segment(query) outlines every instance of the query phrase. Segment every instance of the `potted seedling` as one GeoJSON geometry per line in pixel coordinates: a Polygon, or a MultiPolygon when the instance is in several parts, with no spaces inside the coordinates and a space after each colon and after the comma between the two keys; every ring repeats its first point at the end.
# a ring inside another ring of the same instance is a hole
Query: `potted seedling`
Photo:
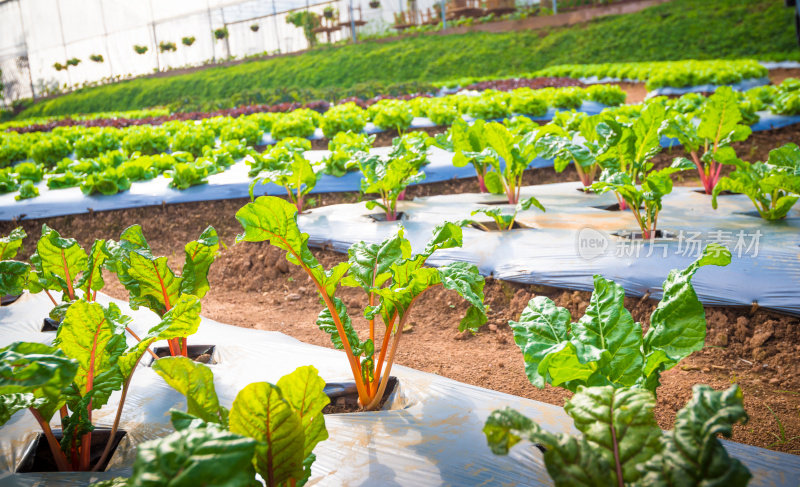
{"type": "Polygon", "coordinates": [[[164,52],[171,51],[173,52],[177,50],[177,47],[175,43],[167,41],[161,41],[159,44],[159,48],[160,52],[164,52]]]}
{"type": "Polygon", "coordinates": [[[250,26],[250,30],[255,33],[256,32],[258,32],[260,27],[259,24],[251,24],[250,26]]]}
{"type": "Polygon", "coordinates": [[[529,133],[524,136],[514,135],[504,125],[491,121],[484,126],[484,138],[488,147],[483,150],[484,154],[494,156],[484,158],[493,170],[486,173],[485,180],[487,189],[494,194],[504,194],[507,198],[509,204],[515,204],[519,201],[523,175],[525,170],[536,155],[536,151],[534,141],[535,133],[529,133]]]}
{"type": "Polygon", "coordinates": [[[96,63],[103,63],[104,61],[104,57],[100,54],[93,54],[89,56],[90,60],[96,63]]]}
{"type": "Polygon", "coordinates": [[[144,45],[134,45],[133,48],[136,53],[140,55],[141,55],[145,54],[148,50],[148,46],[144,45]]]}
{"type": "Polygon", "coordinates": [[[535,207],[542,211],[546,211],[543,205],[534,197],[530,197],[521,201],[516,205],[512,214],[503,214],[502,209],[498,207],[492,208],[482,208],[472,211],[471,215],[474,216],[479,214],[483,214],[492,218],[495,224],[495,229],[490,228],[485,224],[472,220],[467,220],[466,222],[486,232],[495,231],[508,231],[515,228],[517,214],[521,211],[525,211],[535,207]]]}
{"type": "Polygon", "coordinates": [[[218,28],[213,30],[213,34],[216,40],[223,40],[228,37],[229,33],[227,27],[221,27],[223,28],[218,28]]]}
{"type": "Polygon", "coordinates": [[[364,194],[377,193],[380,199],[365,202],[368,209],[380,208],[385,214],[381,217],[375,217],[387,221],[395,221],[403,216],[397,210],[397,202],[402,192],[411,184],[424,180],[425,174],[420,171],[414,160],[403,158],[389,158],[385,159],[376,154],[370,155],[363,152],[355,154],[362,175],[360,192],[364,194]]]}
{"type": "Polygon", "coordinates": [[[185,37],[181,37],[183,38],[181,40],[183,45],[188,46],[186,47],[193,45],[194,41],[196,40],[194,36],[189,36],[185,37]]]}
{"type": "Polygon", "coordinates": [[[379,408],[384,396],[399,343],[417,299],[428,290],[439,285],[458,292],[470,305],[459,326],[460,331],[476,329],[486,321],[483,293],[484,280],[474,265],[463,262],[454,262],[437,268],[425,267],[425,262],[436,250],[458,247],[462,245],[462,228],[454,223],[446,223],[436,227],[431,239],[421,252],[414,255],[401,227],[395,235],[380,243],[357,242],[348,250],[348,261],[326,270],[316,259],[308,247],[308,235],[297,229],[297,207],[279,198],[263,196],[241,208],[235,215],[246,232],[237,237],[237,242],[267,242],[285,251],[287,260],[303,269],[309,276],[325,306],[317,321],[319,328],[330,335],[335,348],[344,350],[352,372],[361,405],[368,411],[379,408]],[[344,302],[334,295],[340,286],[361,288],[367,295],[369,304],[363,312],[369,323],[369,338],[362,340],[354,328],[344,302]],[[380,347],[376,346],[382,328],[383,334],[380,347]]]}
{"type": "Polygon", "coordinates": [[[197,296],[181,295],[175,305],[143,339],[131,347],[126,346],[126,330],[131,320],[112,303],[106,306],[80,299],[69,304],[52,346],[40,343],[16,342],[0,350],[2,382],[0,396],[6,410],[1,422],[6,423],[14,413],[28,409],[40,425],[50,458],[24,458],[21,462],[23,469],[37,468],[37,464],[51,462],[57,471],[95,471],[104,469],[111,450],[119,442],[118,427],[132,376],[149,345],[155,341],[193,333],[199,323],[200,306],[197,296]],[[108,404],[112,392],[122,389],[111,431],[98,431],[92,422],[93,411],[108,404]],[[92,436],[106,433],[108,439],[93,451],[92,436]],[[57,412],[61,417],[61,431],[52,431],[49,423],[57,412]]]}
{"type": "MultiPolygon", "coordinates": [[[[182,295],[189,295],[201,300],[209,290],[208,273],[211,265],[219,254],[219,240],[215,229],[210,226],[204,230],[198,239],[185,244],[185,261],[181,274],[177,274],[168,266],[167,257],[157,257],[153,255],[139,225],[133,225],[122,232],[119,242],[109,240],[101,247],[106,260],[105,267],[116,274],[120,282],[129,292],[129,305],[135,310],[142,306],[146,307],[162,318],[174,307],[182,295]]],[[[156,355],[205,357],[213,354],[213,346],[207,345],[188,347],[186,336],[172,338],[168,342],[168,350],[160,351],[156,348],[156,355]]]]}
{"type": "Polygon", "coordinates": [[[329,5],[330,6],[326,6],[323,10],[323,16],[327,19],[331,20],[332,19],[336,16],[337,12],[335,8],[334,7],[329,5]]]}
{"type": "Polygon", "coordinates": [[[263,184],[272,183],[282,187],[286,190],[288,198],[301,214],[304,208],[305,197],[313,190],[323,173],[314,171],[313,166],[302,154],[295,152],[289,160],[277,159],[280,165],[259,173],[259,176],[252,181],[249,188],[249,193],[252,201],[254,197],[254,188],[256,184],[263,184]]]}
{"type": "Polygon", "coordinates": [[[370,8],[374,9],[378,9],[380,6],[380,1],[378,0],[371,0],[369,3],[370,8]]]}

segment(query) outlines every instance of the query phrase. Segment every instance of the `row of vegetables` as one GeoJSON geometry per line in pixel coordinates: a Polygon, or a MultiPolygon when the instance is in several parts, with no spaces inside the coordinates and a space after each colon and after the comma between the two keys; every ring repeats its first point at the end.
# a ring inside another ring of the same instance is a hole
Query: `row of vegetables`
{"type": "MultiPolygon", "coordinates": [[[[167,340],[171,356],[154,360],[152,369],[187,399],[187,411],[170,410],[174,433],[137,445],[132,477],[100,482],[100,486],[185,484],[255,486],[256,473],[267,486],[302,485],[310,478],[316,444],[329,438],[322,411],[330,399],[323,393],[324,381],[313,366],[300,367],[275,383],[254,382],[237,393],[230,410],[221,403],[214,386],[214,368],[187,359],[187,340],[200,326],[201,299],[210,291],[208,275],[222,244],[211,226],[185,247],[186,260],[180,274],[168,266],[167,258],[154,256],[138,224],[125,230],[118,241],[96,240],[89,251],[45,225],[29,262],[14,260],[26,235],[21,228],[0,239],[0,294],[46,293],[52,301],[51,318],[59,322],[53,343],[16,342],[0,350],[0,426],[17,414],[31,414],[39,424],[59,471],[98,471],[112,452],[112,440],[92,452],[93,413],[103,406],[117,409],[109,439],[117,432],[134,373],[154,342],[167,340]],[[150,308],[161,320],[140,338],[131,329],[131,320],[115,305],[97,303],[97,293],[104,286],[102,269],[110,271],[128,291],[131,309],[150,308]],[[58,414],[62,430],[60,443],[49,424],[58,414]],[[116,404],[110,399],[114,391],[122,391],[116,404]]],[[[585,315],[574,322],[568,311],[542,296],[531,299],[518,321],[510,321],[530,381],[539,388],[549,384],[576,392],[564,407],[582,436],[549,433],[519,412],[509,409],[497,410],[488,417],[483,429],[492,452],[502,455],[524,439],[543,449],[546,468],[556,485],[703,485],[723,479],[727,485],[745,486],[752,477],[745,465],[728,455],[716,435],[730,436],[734,424],[747,421],[741,390],[735,385],[722,392],[698,384],[691,400],[677,415],[674,430],[663,432],[654,417],[660,375],[705,345],[706,317],[690,281],[702,266],[729,264],[730,251],[713,243],[686,269],[672,271],[663,284],[664,296],[652,314],[647,334],[624,307],[624,290],[616,283],[596,275],[593,295],[585,315]]],[[[402,229],[381,243],[358,242],[348,251],[348,259],[327,270],[314,256],[297,224],[297,207],[282,199],[265,196],[246,204],[235,215],[244,230],[235,243],[267,242],[285,251],[288,262],[302,268],[313,282],[324,305],[316,324],[347,357],[362,407],[367,411],[379,409],[401,338],[419,296],[438,285],[456,291],[469,305],[458,329],[474,332],[487,321],[483,278],[473,264],[458,261],[436,268],[423,265],[435,250],[462,246],[462,226],[449,221],[437,226],[424,250],[414,255],[402,229]],[[335,295],[343,287],[361,288],[371,303],[362,312],[369,323],[368,339],[354,329],[346,304],[335,295]]]]}
{"type": "MultiPolygon", "coordinates": [[[[262,153],[252,147],[261,140],[266,113],[233,119],[208,119],[190,124],[173,122],[161,126],[124,129],[62,128],[32,145],[30,150],[48,165],[47,184],[50,189],[79,186],[85,194],[112,194],[129,189],[131,182],[153,179],[162,174],[170,178],[169,187],[182,189],[208,182],[208,176],[225,170],[242,158],[250,167],[251,196],[257,183],[273,183],[285,188],[290,200],[302,211],[306,197],[324,174],[339,177],[351,171],[361,171],[361,193],[380,195],[370,206],[383,208],[389,221],[396,218],[397,203],[408,185],[423,181],[429,147],[434,145],[453,153],[453,165],[474,167],[480,191],[506,195],[509,204],[518,204],[523,173],[535,157],[551,159],[558,173],[572,163],[587,191],[615,193],[621,209],[629,209],[645,239],[655,237],[664,196],[672,192],[672,174],[696,170],[714,208],[722,191],[746,194],[764,219],[773,220],[784,218],[800,196],[800,153],[793,143],[771,151],[768,161],[750,163],[739,158],[731,144],[748,139],[751,131],[748,125],[752,104],[742,102],[741,95],[726,87],[707,98],[694,94],[675,99],[655,98],[642,105],[623,106],[592,116],[572,111],[559,111],[551,122],[541,126],[527,117],[515,117],[500,123],[477,120],[470,124],[457,117],[448,131],[433,138],[418,130],[397,137],[386,157],[369,152],[375,137],[342,129],[329,142],[329,153],[320,161],[311,162],[305,154],[312,146],[307,139],[289,136],[262,153]],[[662,150],[661,138],[667,136],[682,144],[687,157],[677,157],[669,167],[655,167],[654,159],[662,150]],[[90,157],[58,159],[70,149],[90,157]],[[724,164],[736,167],[729,177],[721,177],[724,164]]],[[[25,162],[0,170],[0,191],[18,191],[17,200],[38,195],[37,183],[45,177],[44,164],[25,162]]],[[[760,99],[749,91],[745,96],[760,99]]]]}

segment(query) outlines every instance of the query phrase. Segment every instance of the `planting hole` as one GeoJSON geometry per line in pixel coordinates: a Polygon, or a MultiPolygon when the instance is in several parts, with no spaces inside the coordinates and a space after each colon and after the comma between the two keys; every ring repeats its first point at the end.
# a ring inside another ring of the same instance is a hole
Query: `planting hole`
{"type": "Polygon", "coordinates": [[[503,205],[510,205],[510,204],[507,199],[502,199],[504,200],[493,200],[489,201],[479,202],[477,204],[490,206],[503,205]]]}
{"type": "MultiPolygon", "coordinates": [[[[612,235],[622,238],[632,240],[642,240],[642,231],[618,230],[620,231],[612,232],[612,235]]],[[[653,240],[672,240],[676,238],[677,234],[668,231],[656,230],[653,240]]]]}
{"type": "MultiPolygon", "coordinates": [[[[480,224],[484,226],[482,227],[476,223],[469,224],[471,227],[484,232],[496,232],[501,231],[495,221],[481,221],[480,224]]],[[[532,228],[518,222],[515,220],[510,230],[520,229],[527,228],[532,228]]],[[[507,230],[501,230],[504,231],[509,231],[507,230]]]]}
{"type": "MultiPolygon", "coordinates": [[[[720,196],[728,196],[737,194],[739,193],[735,193],[725,190],[726,191],[722,191],[717,195],[720,196]]],[[[704,189],[696,189],[691,191],[693,191],[693,192],[709,196],[711,196],[712,195],[706,193],[704,189]]]]}
{"type": "Polygon", "coordinates": [[[48,317],[43,319],[43,324],[41,330],[43,332],[53,332],[57,331],[60,324],[60,322],[52,319],[48,317]]]}
{"type": "MultiPolygon", "coordinates": [[[[26,450],[17,468],[16,473],[51,472],[57,472],[58,469],[47,441],[43,433],[38,433],[26,450]]],[[[99,461],[111,433],[110,428],[95,428],[91,436],[91,443],[90,464],[94,466],[99,461]]],[[[125,430],[117,430],[112,443],[111,451],[99,469],[101,472],[105,470],[116,449],[121,441],[127,434],[125,430]]],[[[61,429],[53,429],[53,434],[57,441],[61,442],[62,434],[61,429]]]]}
{"type": "MultiPolygon", "coordinates": [[[[387,221],[385,213],[376,213],[372,214],[365,215],[369,218],[376,222],[385,222],[387,221]]],[[[395,221],[399,221],[406,220],[406,216],[404,212],[397,212],[395,221]]]]}
{"type": "MultiPolygon", "coordinates": [[[[593,209],[594,208],[606,211],[629,211],[629,208],[624,209],[626,210],[621,210],[620,207],[619,203],[613,203],[615,204],[604,206],[593,206],[593,209]]],[[[642,207],[640,207],[640,209],[645,209],[642,207]]]]}
{"type": "MultiPolygon", "coordinates": [[[[358,403],[358,394],[356,386],[354,382],[343,382],[341,383],[326,383],[324,391],[331,401],[323,410],[323,414],[347,413],[360,412],[362,409],[358,403]]],[[[389,397],[395,390],[398,385],[398,381],[396,377],[390,376],[378,409],[381,410],[389,397]]]]}
{"type": "Polygon", "coordinates": [[[5,295],[1,297],[0,298],[0,306],[6,306],[11,304],[15,302],[22,295],[20,294],[18,295],[5,295]]]}
{"type": "MultiPolygon", "coordinates": [[[[218,363],[214,359],[215,345],[188,345],[187,350],[188,358],[196,362],[206,364],[214,364],[218,363]]],[[[168,346],[160,346],[152,348],[153,351],[159,358],[168,357],[170,356],[170,351],[168,346]]],[[[149,365],[150,367],[155,359],[151,359],[149,365]]]]}

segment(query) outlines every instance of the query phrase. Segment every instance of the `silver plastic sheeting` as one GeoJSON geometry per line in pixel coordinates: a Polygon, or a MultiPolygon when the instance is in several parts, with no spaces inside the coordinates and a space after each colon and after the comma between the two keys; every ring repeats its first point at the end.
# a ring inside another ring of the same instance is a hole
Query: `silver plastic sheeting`
{"type": "MultiPolygon", "coordinates": [[[[494,456],[487,447],[482,428],[491,411],[508,406],[518,409],[552,432],[576,432],[562,408],[469,385],[397,365],[391,370],[400,383],[381,412],[325,415],[329,438],[315,448],[316,459],[308,485],[327,486],[473,486],[484,485],[531,486],[552,485],[538,450],[529,445],[516,446],[509,456],[494,456]]],[[[185,400],[144,364],[136,369],[120,425],[128,433],[104,473],[11,473],[39,428],[28,411],[17,412],[0,431],[0,485],[18,487],[61,485],[66,486],[85,485],[94,480],[130,475],[136,444],[170,434],[168,409],[186,410],[185,400]]],[[[216,389],[222,403],[229,408],[238,391],[249,383],[260,381],[273,382],[302,365],[314,365],[327,382],[349,380],[349,369],[344,353],[335,350],[308,345],[280,333],[234,327],[203,318],[198,333],[188,338],[190,344],[216,344],[213,369],[216,389]]],[[[800,476],[800,457],[726,441],[729,453],[744,462],[754,475],[751,486],[792,486],[800,476]]],[[[20,339],[49,343],[56,334],[39,332],[42,320],[52,306],[45,295],[26,295],[12,305],[0,309],[0,348],[20,339]]],[[[131,311],[125,303],[98,293],[99,303],[115,302],[135,320],[131,326],[139,335],[156,323],[155,315],[147,310],[131,311]]],[[[95,412],[97,426],[111,426],[115,410],[109,405],[95,412]]],[[[118,393],[108,404],[117,405],[118,393]]],[[[58,427],[57,417],[51,426],[58,427]]]]}
{"type": "Polygon", "coordinates": [[[737,91],[746,91],[752,88],[760,86],[769,85],[771,80],[767,77],[760,78],[746,79],[735,84],[723,85],[708,84],[684,87],[679,88],[675,87],[662,87],[648,92],[646,98],[649,98],[662,95],[681,95],[689,93],[696,93],[713,92],[722,86],[728,86],[737,91]]]}
{"type": "MultiPolygon", "coordinates": [[[[679,187],[664,198],[657,227],[673,236],[651,242],[634,241],[613,233],[639,230],[630,211],[610,211],[603,209],[617,202],[611,193],[598,195],[581,191],[579,182],[524,187],[521,197],[535,196],[547,209],[546,214],[536,209],[519,213],[517,222],[527,227],[506,232],[486,232],[468,227],[464,229],[464,246],[460,248],[438,252],[428,261],[437,266],[454,260],[474,263],[484,275],[510,281],[590,291],[595,273],[620,283],[629,295],[660,297],[662,283],[671,269],[683,268],[695,260],[707,243],[722,243],[733,252],[733,261],[728,267],[706,267],[694,277],[693,284],[701,301],[708,305],[750,306],[757,302],[760,307],[800,316],[800,209],[793,209],[785,220],[774,222],[762,221],[745,195],[720,195],[718,211],[711,208],[711,197],[694,188],[679,187]]],[[[364,202],[313,209],[299,217],[300,229],[310,234],[310,243],[343,252],[356,241],[380,242],[397,230],[398,222],[372,222],[364,202]]],[[[415,199],[398,203],[398,211],[404,212],[405,235],[416,248],[421,248],[438,223],[469,218],[485,222],[491,221],[484,215],[469,216],[488,202],[502,203],[502,197],[485,194],[458,194],[415,199]]],[[[514,206],[506,205],[505,212],[511,213],[514,206]]]]}

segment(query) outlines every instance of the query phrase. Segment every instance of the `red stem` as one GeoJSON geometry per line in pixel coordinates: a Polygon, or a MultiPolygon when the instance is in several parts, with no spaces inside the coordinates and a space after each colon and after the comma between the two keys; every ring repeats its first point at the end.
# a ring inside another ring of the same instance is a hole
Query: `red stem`
{"type": "Polygon", "coordinates": [[[32,407],[29,409],[40,426],[45,436],[56,464],[59,471],[69,471],[70,467],[67,459],[58,442],[53,434],[48,422],[44,420],[44,419],[40,412],[32,407]]]}

